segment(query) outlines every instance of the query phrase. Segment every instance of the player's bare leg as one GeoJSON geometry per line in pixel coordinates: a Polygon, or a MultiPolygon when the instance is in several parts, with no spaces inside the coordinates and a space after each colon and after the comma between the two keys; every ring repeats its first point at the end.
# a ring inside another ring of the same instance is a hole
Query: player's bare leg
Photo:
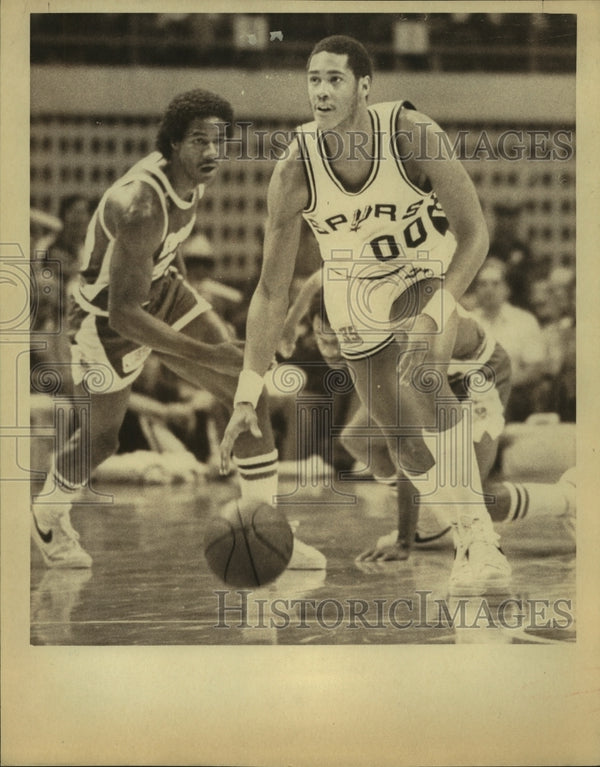
{"type": "Polygon", "coordinates": [[[47,566],[53,568],[89,568],[92,563],[91,556],[80,546],[78,533],[71,527],[70,510],[81,488],[86,486],[95,469],[116,451],[118,444],[118,435],[127,407],[131,386],[116,392],[101,394],[91,394],[79,384],[75,389],[76,396],[85,397],[89,405],[80,415],[80,423],[66,443],[58,448],[43,488],[32,504],[32,537],[41,553],[47,566]]]}
{"type": "MultiPolygon", "coordinates": [[[[420,424],[411,422],[411,414],[403,410],[397,396],[397,375],[399,348],[394,344],[366,359],[351,362],[356,378],[356,388],[365,406],[358,418],[364,419],[363,425],[378,427],[386,442],[373,439],[372,444],[378,443],[369,456],[375,476],[384,483],[393,484],[396,489],[396,503],[398,515],[398,534],[384,546],[362,552],[359,556],[360,561],[399,559],[407,559],[413,546],[419,510],[419,494],[410,481],[406,472],[409,467],[432,466],[434,462],[421,437],[413,435],[420,429],[420,424]]],[[[371,448],[361,440],[359,449],[371,448]]],[[[348,447],[352,439],[347,439],[348,447]]]]}
{"type": "MultiPolygon", "coordinates": [[[[382,382],[394,380],[389,371],[397,367],[403,350],[393,345],[373,357],[353,366],[357,375],[357,388],[364,403],[369,403],[370,413],[388,439],[390,453],[419,490],[421,503],[426,495],[428,502],[435,502],[455,532],[457,555],[451,576],[450,589],[453,593],[480,593],[486,590],[507,588],[511,571],[497,545],[497,536],[482,499],[481,483],[470,434],[462,421],[463,413],[448,384],[444,368],[434,369],[432,374],[439,385],[433,394],[420,390],[413,380],[401,384],[399,400],[395,400],[395,392],[382,392],[382,382]],[[422,438],[413,435],[411,427],[422,426],[422,438]],[[453,483],[450,474],[460,477],[460,485],[453,483]],[[439,417],[442,421],[441,427],[436,423],[439,417]]],[[[454,340],[450,333],[446,339],[437,339],[439,358],[444,359],[443,342],[448,345],[448,360],[454,340]]]]}
{"type": "Polygon", "coordinates": [[[366,407],[360,406],[344,429],[341,440],[344,447],[356,461],[362,463],[370,469],[375,481],[389,489],[390,500],[397,512],[398,524],[392,535],[384,542],[362,552],[358,557],[358,561],[380,561],[408,559],[415,538],[419,512],[418,494],[413,485],[404,474],[399,475],[396,467],[391,457],[387,441],[382,434],[365,437],[353,437],[353,433],[364,430],[369,424],[366,407]]]}
{"type": "MultiPolygon", "coordinates": [[[[508,483],[504,483],[500,491],[496,496],[497,486],[491,486],[487,483],[487,479],[496,461],[499,439],[490,437],[489,433],[485,432],[482,436],[474,445],[477,462],[485,494],[487,508],[493,521],[503,521],[510,516],[509,494],[507,488],[508,483]]],[[[419,504],[417,526],[414,539],[415,545],[428,545],[445,537],[452,529],[447,519],[447,515],[441,510],[437,504],[430,504],[426,502],[419,504]]],[[[394,547],[398,539],[398,529],[396,528],[388,534],[380,537],[374,547],[364,552],[364,556],[377,556],[383,551],[389,551],[390,547],[394,547]]],[[[381,449],[373,452],[372,463],[374,467],[381,459],[381,449]]],[[[413,497],[408,493],[403,503],[413,502],[413,497]]],[[[517,503],[515,503],[514,511],[518,515],[517,503]]],[[[510,497],[520,498],[515,492],[510,497]]]]}

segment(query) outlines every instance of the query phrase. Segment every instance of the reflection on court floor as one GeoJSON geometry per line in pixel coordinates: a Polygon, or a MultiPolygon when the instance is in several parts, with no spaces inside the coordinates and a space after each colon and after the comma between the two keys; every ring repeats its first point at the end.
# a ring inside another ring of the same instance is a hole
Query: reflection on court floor
{"type": "Polygon", "coordinates": [[[275,583],[253,591],[227,588],[210,573],[202,554],[206,518],[236,493],[233,481],[164,487],[120,486],[101,487],[114,498],[79,506],[72,512],[72,522],[95,562],[92,571],[46,570],[36,549],[32,548],[31,601],[31,643],[35,645],[114,645],[363,644],[554,643],[575,641],[575,552],[559,521],[551,519],[500,527],[503,548],[514,569],[512,593],[476,598],[447,598],[446,589],[453,553],[449,536],[413,553],[409,562],[355,563],[355,556],[394,527],[394,511],[374,483],[342,483],[343,496],[309,485],[299,488],[287,479],[280,483],[280,492],[289,496],[284,508],[289,519],[300,521],[298,536],[318,548],[328,557],[327,571],[286,571],[275,583]]]}

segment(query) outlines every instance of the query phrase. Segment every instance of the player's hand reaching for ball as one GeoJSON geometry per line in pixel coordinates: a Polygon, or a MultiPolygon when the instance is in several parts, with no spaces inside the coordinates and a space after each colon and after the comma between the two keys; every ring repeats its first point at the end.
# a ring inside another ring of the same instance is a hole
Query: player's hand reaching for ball
{"type": "Polygon", "coordinates": [[[375,546],[364,551],[356,558],[356,562],[374,562],[397,561],[403,561],[408,559],[410,555],[410,549],[397,542],[395,543],[388,543],[381,545],[383,539],[380,539],[375,546]]]}
{"type": "Polygon", "coordinates": [[[232,450],[238,436],[243,433],[249,431],[254,437],[259,438],[263,436],[259,426],[256,412],[251,403],[241,402],[236,405],[234,409],[224,433],[220,448],[221,467],[220,470],[221,474],[225,475],[229,473],[232,450]]]}

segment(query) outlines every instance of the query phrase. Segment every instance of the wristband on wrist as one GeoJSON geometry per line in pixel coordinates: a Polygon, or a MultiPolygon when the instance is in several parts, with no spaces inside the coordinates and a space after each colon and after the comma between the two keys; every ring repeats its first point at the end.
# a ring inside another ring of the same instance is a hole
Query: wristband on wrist
{"type": "Polygon", "coordinates": [[[251,369],[243,369],[239,375],[238,384],[233,400],[234,407],[241,402],[250,403],[255,410],[263,389],[264,383],[263,377],[251,369]]]}
{"type": "Polygon", "coordinates": [[[452,294],[448,290],[442,289],[438,289],[433,295],[421,312],[431,317],[437,325],[438,330],[443,330],[450,317],[456,308],[456,302],[452,294]]]}

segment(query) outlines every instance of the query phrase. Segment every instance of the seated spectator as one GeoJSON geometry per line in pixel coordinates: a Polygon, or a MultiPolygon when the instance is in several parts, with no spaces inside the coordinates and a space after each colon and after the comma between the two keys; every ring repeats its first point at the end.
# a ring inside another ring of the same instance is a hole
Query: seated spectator
{"type": "Polygon", "coordinates": [[[538,321],[531,312],[512,305],[509,301],[509,289],[506,278],[507,265],[496,258],[488,258],[480,270],[475,280],[476,304],[472,311],[475,316],[506,350],[511,360],[513,386],[506,410],[506,421],[524,421],[535,409],[532,393],[533,387],[545,373],[546,347],[538,321]]]}
{"type": "Polygon", "coordinates": [[[557,375],[562,363],[563,351],[560,336],[560,329],[562,313],[559,302],[555,300],[556,294],[548,278],[532,282],[530,289],[530,305],[541,327],[542,333],[545,340],[547,356],[546,365],[546,374],[552,378],[557,375]]]}

